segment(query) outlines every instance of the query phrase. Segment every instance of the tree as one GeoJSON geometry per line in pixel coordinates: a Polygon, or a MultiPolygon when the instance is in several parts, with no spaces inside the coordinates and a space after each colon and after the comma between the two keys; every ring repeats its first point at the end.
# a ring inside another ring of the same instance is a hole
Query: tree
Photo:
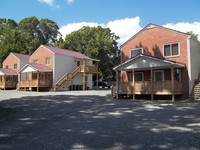
{"type": "Polygon", "coordinates": [[[197,40],[198,40],[198,34],[196,34],[191,31],[186,33],[191,36],[192,39],[197,40]]]}
{"type": "Polygon", "coordinates": [[[35,17],[31,17],[22,19],[19,23],[16,23],[13,19],[8,19],[0,18],[0,66],[4,60],[10,52],[14,52],[26,54],[32,53],[41,45],[54,45],[57,40],[58,35],[60,35],[58,26],[54,21],[47,19],[43,19],[39,20],[35,17]]]}
{"type": "Polygon", "coordinates": [[[99,64],[100,74],[103,78],[107,77],[111,78],[112,76],[113,69],[112,69],[119,61],[119,52],[116,40],[120,38],[113,33],[112,33],[110,29],[108,28],[104,28],[100,26],[96,27],[84,27],[78,30],[71,33],[71,34],[67,35],[64,41],[60,39],[58,43],[57,44],[58,47],[73,50],[84,54],[92,58],[98,59],[100,60],[99,64]]]}

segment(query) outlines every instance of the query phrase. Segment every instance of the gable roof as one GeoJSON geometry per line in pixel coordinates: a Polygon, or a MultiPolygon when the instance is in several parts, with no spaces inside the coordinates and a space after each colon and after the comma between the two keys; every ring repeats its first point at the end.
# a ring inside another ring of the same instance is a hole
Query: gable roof
{"type": "Polygon", "coordinates": [[[12,51],[11,55],[12,54],[19,59],[19,60],[28,62],[29,61],[29,57],[31,56],[27,55],[18,53],[13,53],[12,51]]]}
{"type": "Polygon", "coordinates": [[[17,75],[17,72],[15,70],[8,68],[0,68],[0,75],[17,75]]]}
{"type": "Polygon", "coordinates": [[[42,47],[46,48],[51,51],[55,53],[56,54],[68,56],[77,58],[82,59],[92,59],[87,56],[81,53],[69,50],[58,48],[50,46],[41,45],[40,47],[42,47]]]}
{"type": "Polygon", "coordinates": [[[40,71],[41,72],[51,72],[52,70],[52,69],[42,64],[30,63],[28,63],[18,71],[19,72],[26,70],[24,69],[31,68],[24,72],[40,71]]]}
{"type": "Polygon", "coordinates": [[[117,71],[118,70],[126,70],[139,69],[152,68],[150,67],[155,68],[171,68],[169,67],[173,66],[177,68],[180,68],[185,66],[184,64],[178,63],[174,61],[171,61],[158,58],[147,55],[141,54],[139,54],[134,57],[119,65],[113,68],[113,70],[117,71]]]}
{"type": "Polygon", "coordinates": [[[129,39],[123,43],[120,47],[120,48],[127,44],[127,43],[136,37],[141,33],[147,29],[153,28],[156,27],[163,28],[163,29],[172,31],[180,33],[188,36],[188,34],[183,32],[172,29],[162,26],[151,23],[150,23],[147,25],[134,35],[129,39]]]}

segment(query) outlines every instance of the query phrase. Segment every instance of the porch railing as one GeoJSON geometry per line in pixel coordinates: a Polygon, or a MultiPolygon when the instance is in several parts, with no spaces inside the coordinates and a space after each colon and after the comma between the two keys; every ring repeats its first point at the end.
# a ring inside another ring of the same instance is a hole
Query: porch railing
{"type": "Polygon", "coordinates": [[[52,81],[50,80],[21,80],[19,84],[19,87],[23,88],[24,87],[51,87],[52,85],[52,81]]]}
{"type": "Polygon", "coordinates": [[[8,88],[16,88],[16,86],[17,82],[11,81],[0,81],[0,88],[5,88],[3,89],[8,88]]]}
{"type": "Polygon", "coordinates": [[[93,66],[83,65],[81,65],[81,72],[90,73],[98,73],[98,71],[97,67],[93,66]]]}
{"type": "Polygon", "coordinates": [[[172,82],[170,81],[162,81],[152,82],[152,83],[149,81],[142,81],[138,82],[138,81],[133,84],[134,83],[120,83],[119,86],[119,93],[123,93],[138,94],[170,94],[174,93],[181,94],[182,92],[182,83],[177,81],[174,81],[174,85],[172,88],[172,82]]]}

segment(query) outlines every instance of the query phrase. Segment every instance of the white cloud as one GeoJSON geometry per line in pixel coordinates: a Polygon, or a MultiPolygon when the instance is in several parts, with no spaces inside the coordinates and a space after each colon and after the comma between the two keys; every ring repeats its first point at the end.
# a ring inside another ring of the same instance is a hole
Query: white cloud
{"type": "Polygon", "coordinates": [[[119,41],[118,39],[119,44],[121,44],[127,40],[141,29],[140,24],[139,26],[140,18],[138,17],[134,17],[136,18],[128,18],[111,21],[106,24],[101,24],[93,22],[86,22],[74,23],[68,24],[64,26],[61,27],[59,31],[63,36],[64,39],[66,35],[83,27],[84,26],[88,26],[92,27],[97,26],[107,27],[111,29],[111,31],[120,37],[119,41]]]}
{"type": "MultiPolygon", "coordinates": [[[[125,42],[134,35],[142,29],[144,27],[141,27],[140,22],[141,21],[140,17],[136,16],[138,17],[121,19],[110,21],[105,24],[101,24],[93,22],[89,22],[71,23],[61,27],[59,31],[63,36],[64,39],[66,35],[83,27],[84,26],[88,26],[92,27],[97,26],[107,27],[111,29],[111,31],[120,37],[120,38],[118,41],[119,45],[123,44],[125,42]]],[[[186,23],[183,22],[175,24],[170,23],[163,26],[169,28],[183,32],[193,31],[196,34],[198,34],[199,41],[200,39],[200,22],[189,23],[185,22],[186,23]]]]}
{"type": "Polygon", "coordinates": [[[111,29],[111,31],[120,37],[119,41],[118,39],[119,44],[121,44],[128,40],[130,38],[140,30],[142,29],[139,23],[141,22],[140,17],[136,17],[134,18],[128,18],[116,20],[108,22],[106,26],[111,29]]]}
{"type": "Polygon", "coordinates": [[[56,8],[60,8],[60,6],[56,4],[55,5],[55,0],[38,0],[39,2],[44,3],[52,7],[56,8]]]}
{"type": "Polygon", "coordinates": [[[60,30],[59,30],[63,37],[64,39],[66,35],[71,33],[72,32],[80,29],[84,26],[88,26],[93,27],[99,26],[100,24],[92,22],[82,22],[78,23],[71,23],[61,27],[60,30]]]}
{"type": "Polygon", "coordinates": [[[191,23],[185,22],[179,22],[181,23],[172,24],[174,23],[169,23],[163,26],[165,27],[176,30],[180,31],[185,33],[191,31],[196,34],[198,34],[198,40],[200,40],[200,22],[195,22],[191,23]]]}
{"type": "Polygon", "coordinates": [[[67,0],[68,5],[69,5],[75,1],[73,0],[67,0]]]}

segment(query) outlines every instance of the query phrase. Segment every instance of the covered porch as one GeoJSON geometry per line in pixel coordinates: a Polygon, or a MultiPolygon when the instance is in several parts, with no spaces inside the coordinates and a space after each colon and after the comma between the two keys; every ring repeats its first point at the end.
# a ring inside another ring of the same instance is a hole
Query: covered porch
{"type": "Polygon", "coordinates": [[[159,59],[154,57],[141,54],[114,68],[116,72],[117,77],[116,86],[114,86],[112,90],[112,94],[116,96],[118,98],[125,96],[132,96],[134,100],[136,95],[150,95],[152,101],[153,99],[154,101],[154,96],[157,95],[170,95],[173,101],[175,100],[175,96],[178,95],[182,95],[183,93],[183,88],[181,72],[183,67],[184,69],[184,65],[182,64],[166,60],[159,59]]]}
{"type": "Polygon", "coordinates": [[[19,77],[18,90],[24,90],[35,91],[46,90],[50,90],[52,86],[53,77],[52,70],[46,66],[45,66],[41,64],[26,64],[19,72],[19,77]]]}
{"type": "Polygon", "coordinates": [[[2,68],[0,68],[0,89],[6,90],[7,89],[16,89],[16,87],[18,80],[18,75],[16,71],[12,69],[2,68]]]}

